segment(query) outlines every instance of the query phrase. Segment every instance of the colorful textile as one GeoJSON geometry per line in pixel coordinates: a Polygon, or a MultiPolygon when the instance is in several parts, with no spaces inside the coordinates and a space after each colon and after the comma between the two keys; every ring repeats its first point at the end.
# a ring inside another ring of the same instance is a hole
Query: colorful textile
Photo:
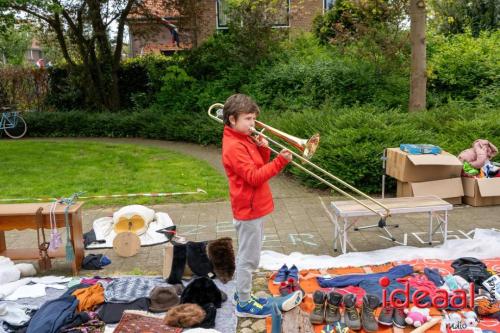
{"type": "Polygon", "coordinates": [[[76,297],[79,300],[78,309],[79,312],[92,310],[98,305],[104,303],[104,289],[100,284],[96,284],[90,287],[76,290],[72,295],[76,297]]]}
{"type": "Polygon", "coordinates": [[[147,312],[137,311],[131,311],[127,310],[124,313],[120,321],[114,331],[114,333],[143,333],[147,332],[164,333],[178,333],[182,332],[183,328],[176,328],[168,326],[163,323],[163,318],[161,317],[149,314],[147,312]]]}
{"type": "Polygon", "coordinates": [[[125,303],[129,303],[139,298],[148,297],[155,286],[168,286],[163,278],[128,277],[114,279],[109,283],[100,282],[104,285],[104,294],[106,302],[125,303]]]}

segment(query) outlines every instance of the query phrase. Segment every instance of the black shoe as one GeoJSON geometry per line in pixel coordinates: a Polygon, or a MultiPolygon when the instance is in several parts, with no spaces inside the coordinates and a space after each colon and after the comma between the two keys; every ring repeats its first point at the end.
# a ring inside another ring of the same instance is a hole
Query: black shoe
{"type": "Polygon", "coordinates": [[[375,309],[379,306],[380,302],[379,298],[377,296],[368,294],[363,297],[363,304],[361,310],[361,319],[362,325],[364,330],[368,332],[374,332],[378,331],[378,324],[375,318],[374,313],[375,309]]]}
{"type": "Polygon", "coordinates": [[[340,321],[341,319],[339,308],[342,300],[342,295],[339,293],[334,291],[327,294],[326,305],[325,316],[325,320],[327,324],[332,324],[337,321],[340,321]]]}
{"type": "Polygon", "coordinates": [[[406,326],[404,309],[400,308],[395,308],[394,311],[392,322],[395,327],[401,328],[405,328],[406,326]]]}
{"type": "Polygon", "coordinates": [[[356,294],[346,294],[343,298],[343,303],[345,307],[344,317],[344,321],[348,328],[352,330],[361,330],[361,322],[360,317],[356,308],[356,294]]]}
{"type": "Polygon", "coordinates": [[[382,308],[380,313],[378,317],[378,322],[383,325],[390,326],[394,325],[393,324],[393,322],[394,308],[388,306],[383,308],[382,308]]]}

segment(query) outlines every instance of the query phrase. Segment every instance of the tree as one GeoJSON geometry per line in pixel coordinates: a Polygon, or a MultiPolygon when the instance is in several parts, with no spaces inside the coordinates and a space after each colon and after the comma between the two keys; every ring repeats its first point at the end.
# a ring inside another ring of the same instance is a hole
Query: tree
{"type": "Polygon", "coordinates": [[[31,40],[31,35],[28,27],[17,24],[9,24],[0,29],[0,63],[16,65],[21,65],[25,59],[25,54],[31,40]]]}
{"type": "Polygon", "coordinates": [[[120,106],[118,86],[118,71],[122,53],[124,31],[127,17],[134,7],[140,10],[143,2],[139,0],[76,0],[72,1],[54,0],[0,0],[0,14],[26,16],[43,29],[48,29],[55,35],[63,57],[71,73],[76,73],[78,69],[83,72],[82,88],[86,91],[87,99],[94,101],[96,106],[112,110],[117,110],[120,106]],[[110,36],[112,27],[116,28],[115,35],[116,42],[112,45],[110,36]],[[76,50],[75,55],[69,50],[76,50]]]}
{"type": "Polygon", "coordinates": [[[447,35],[463,33],[469,29],[474,37],[478,37],[481,31],[493,31],[500,28],[500,2],[497,0],[433,0],[430,2],[431,14],[430,22],[436,29],[436,30],[447,35]]]}
{"type": "Polygon", "coordinates": [[[427,82],[426,65],[426,9],[425,0],[410,0],[410,15],[411,21],[410,38],[412,47],[411,48],[411,68],[410,89],[409,110],[410,112],[423,110],[426,108],[426,86],[427,82]]]}

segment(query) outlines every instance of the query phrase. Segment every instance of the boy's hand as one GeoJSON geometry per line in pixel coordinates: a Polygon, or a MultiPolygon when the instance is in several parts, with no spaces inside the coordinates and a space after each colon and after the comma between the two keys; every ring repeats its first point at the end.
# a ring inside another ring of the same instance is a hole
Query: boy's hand
{"type": "Polygon", "coordinates": [[[262,147],[269,147],[269,143],[267,139],[265,139],[262,135],[258,135],[254,137],[253,136],[255,143],[256,141],[257,146],[262,147]]]}
{"type": "Polygon", "coordinates": [[[279,155],[285,158],[288,162],[292,161],[293,157],[292,153],[287,149],[283,149],[280,153],[279,155]]]}

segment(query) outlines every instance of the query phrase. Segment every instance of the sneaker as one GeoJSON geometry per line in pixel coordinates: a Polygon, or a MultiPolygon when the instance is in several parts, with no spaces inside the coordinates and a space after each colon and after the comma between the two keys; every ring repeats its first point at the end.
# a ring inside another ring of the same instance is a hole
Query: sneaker
{"type": "Polygon", "coordinates": [[[298,280],[294,280],[293,278],[289,278],[288,281],[288,287],[290,290],[290,292],[301,291],[303,298],[305,295],[305,293],[303,289],[301,288],[299,283],[298,280]]]}
{"type": "Polygon", "coordinates": [[[380,301],[378,297],[374,295],[367,294],[363,298],[363,302],[361,310],[361,320],[363,328],[366,332],[374,332],[378,331],[378,324],[374,316],[374,312],[379,305],[380,301]]]}
{"type": "Polygon", "coordinates": [[[394,311],[392,322],[394,326],[400,328],[404,328],[406,327],[406,323],[405,320],[406,316],[404,312],[404,309],[400,308],[395,308],[394,311]]]}
{"type": "MultiPolygon", "coordinates": [[[[250,298],[262,304],[266,304],[268,300],[268,298],[257,298],[255,295],[251,294],[250,298]]],[[[239,301],[239,298],[237,293],[235,292],[233,295],[232,303],[235,307],[239,301]]]]}
{"type": "Polygon", "coordinates": [[[270,298],[269,301],[270,303],[274,303],[278,305],[279,310],[283,311],[284,312],[292,310],[294,308],[302,302],[303,296],[301,292],[300,291],[296,291],[286,296],[276,297],[270,298]]]}
{"type": "Polygon", "coordinates": [[[313,298],[314,308],[310,314],[310,322],[313,324],[322,324],[324,321],[326,296],[324,292],[320,290],[316,290],[313,294],[313,298]]]}
{"type": "Polygon", "coordinates": [[[280,283],[279,292],[281,296],[285,296],[291,294],[292,292],[292,286],[287,282],[289,281],[285,281],[280,283]]]}
{"type": "Polygon", "coordinates": [[[335,329],[333,325],[329,324],[325,325],[324,325],[321,330],[320,333],[335,333],[335,329]]]}
{"type": "Polygon", "coordinates": [[[339,321],[337,321],[332,324],[329,324],[324,327],[328,326],[331,330],[332,327],[334,329],[329,332],[336,333],[347,333],[349,332],[349,328],[343,323],[339,321]]]}
{"type": "Polygon", "coordinates": [[[394,308],[389,306],[382,308],[380,313],[378,317],[378,322],[383,325],[388,326],[392,326],[393,324],[394,308]]]}
{"type": "Polygon", "coordinates": [[[288,279],[293,279],[298,282],[299,280],[299,272],[298,268],[294,265],[289,269],[288,274],[288,279]]]}
{"type": "Polygon", "coordinates": [[[288,268],[286,264],[284,264],[278,271],[273,281],[273,283],[278,285],[287,280],[289,272],[288,268]]]}
{"type": "Polygon", "coordinates": [[[356,308],[356,294],[346,294],[343,298],[343,303],[345,307],[344,317],[344,321],[350,330],[361,330],[361,322],[360,317],[356,308]]]}
{"type": "Polygon", "coordinates": [[[266,304],[262,304],[256,301],[255,299],[251,298],[248,302],[242,303],[238,301],[236,307],[236,316],[240,317],[263,318],[268,317],[272,315],[272,305],[267,303],[266,304]]]}

